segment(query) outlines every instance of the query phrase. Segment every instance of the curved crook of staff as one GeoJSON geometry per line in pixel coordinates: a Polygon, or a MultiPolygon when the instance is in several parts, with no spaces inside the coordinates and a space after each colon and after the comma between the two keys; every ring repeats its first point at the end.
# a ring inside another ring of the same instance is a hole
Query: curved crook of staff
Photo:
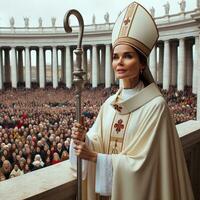
{"type": "MultiPolygon", "coordinates": [[[[83,82],[84,82],[83,77],[85,74],[85,73],[82,69],[82,53],[83,53],[81,45],[82,44],[82,40],[84,29],[84,22],[82,17],[79,11],[72,9],[67,12],[64,17],[64,28],[67,33],[71,33],[72,31],[72,29],[69,24],[69,18],[71,15],[75,15],[79,22],[79,34],[77,47],[74,51],[74,52],[76,55],[76,66],[73,72],[74,77],[73,81],[76,88],[76,96],[75,94],[76,100],[76,120],[80,123],[82,124],[83,122],[81,116],[81,93],[83,82]]],[[[81,200],[82,198],[82,160],[79,158],[77,158],[77,177],[78,181],[77,196],[77,200],[81,200]]]]}
{"type": "Polygon", "coordinates": [[[70,10],[65,14],[64,19],[64,28],[67,33],[71,33],[72,32],[72,28],[70,26],[69,21],[69,17],[72,15],[76,16],[77,20],[78,18],[79,26],[79,35],[77,48],[81,48],[82,41],[84,29],[84,22],[82,16],[79,11],[78,11],[74,9],[73,9],[71,10],[70,10]]]}

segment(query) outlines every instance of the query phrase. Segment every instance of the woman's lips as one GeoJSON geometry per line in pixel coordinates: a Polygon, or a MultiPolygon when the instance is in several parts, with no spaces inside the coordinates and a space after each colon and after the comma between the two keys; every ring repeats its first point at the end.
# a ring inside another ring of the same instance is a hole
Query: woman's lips
{"type": "Polygon", "coordinates": [[[122,74],[120,73],[125,73],[127,71],[123,69],[117,69],[117,73],[122,74]]]}

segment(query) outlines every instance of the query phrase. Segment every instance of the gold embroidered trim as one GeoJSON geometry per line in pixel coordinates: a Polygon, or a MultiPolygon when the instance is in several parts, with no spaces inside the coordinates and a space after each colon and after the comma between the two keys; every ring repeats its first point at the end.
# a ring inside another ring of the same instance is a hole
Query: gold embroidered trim
{"type": "Polygon", "coordinates": [[[148,57],[149,53],[150,55],[151,50],[152,49],[150,49],[144,44],[136,39],[128,37],[120,37],[122,38],[118,38],[115,42],[113,46],[114,49],[117,45],[124,44],[126,44],[131,46],[137,49],[138,50],[147,57],[148,57]]]}
{"type": "Polygon", "coordinates": [[[126,13],[124,17],[123,22],[121,26],[120,33],[119,31],[119,36],[117,37],[121,37],[128,36],[129,31],[131,27],[132,22],[136,12],[138,5],[134,3],[130,5],[127,9],[126,13]]]}
{"type": "Polygon", "coordinates": [[[125,115],[121,115],[117,113],[115,116],[113,121],[111,130],[110,135],[109,145],[108,152],[110,154],[117,154],[121,152],[122,150],[124,140],[124,136],[126,131],[126,129],[130,116],[130,114],[125,115]],[[115,124],[119,122],[117,121],[122,121],[123,125],[123,127],[120,131],[116,131],[116,129],[115,124]]]}

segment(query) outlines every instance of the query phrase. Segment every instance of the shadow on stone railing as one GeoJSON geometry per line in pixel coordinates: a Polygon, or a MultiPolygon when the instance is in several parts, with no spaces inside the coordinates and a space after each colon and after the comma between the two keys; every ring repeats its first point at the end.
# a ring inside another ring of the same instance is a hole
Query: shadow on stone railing
{"type": "MultiPolygon", "coordinates": [[[[77,180],[72,176],[72,173],[69,161],[64,161],[64,162],[32,172],[28,174],[4,181],[0,183],[0,199],[5,200],[20,200],[24,199],[31,200],[75,200],[77,180]]],[[[196,121],[190,121],[177,125],[177,129],[183,146],[185,155],[192,184],[196,200],[200,198],[200,175],[199,171],[200,167],[200,158],[199,160],[200,152],[200,122],[196,121]]]]}

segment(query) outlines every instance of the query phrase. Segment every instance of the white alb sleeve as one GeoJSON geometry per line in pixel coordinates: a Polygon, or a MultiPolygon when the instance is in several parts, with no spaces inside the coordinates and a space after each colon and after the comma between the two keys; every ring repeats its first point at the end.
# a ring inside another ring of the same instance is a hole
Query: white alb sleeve
{"type": "Polygon", "coordinates": [[[96,167],[96,180],[95,189],[96,193],[98,193],[103,196],[111,196],[112,188],[112,180],[113,176],[112,163],[112,157],[111,155],[98,153],[96,167]]]}
{"type": "MultiPolygon", "coordinates": [[[[69,153],[69,158],[72,168],[72,169],[76,171],[77,169],[77,157],[75,152],[73,139],[71,139],[69,153]]],[[[87,169],[88,161],[86,160],[82,160],[82,179],[85,180],[87,173],[87,169]]],[[[72,174],[76,177],[77,175],[77,173],[72,174]]]]}

